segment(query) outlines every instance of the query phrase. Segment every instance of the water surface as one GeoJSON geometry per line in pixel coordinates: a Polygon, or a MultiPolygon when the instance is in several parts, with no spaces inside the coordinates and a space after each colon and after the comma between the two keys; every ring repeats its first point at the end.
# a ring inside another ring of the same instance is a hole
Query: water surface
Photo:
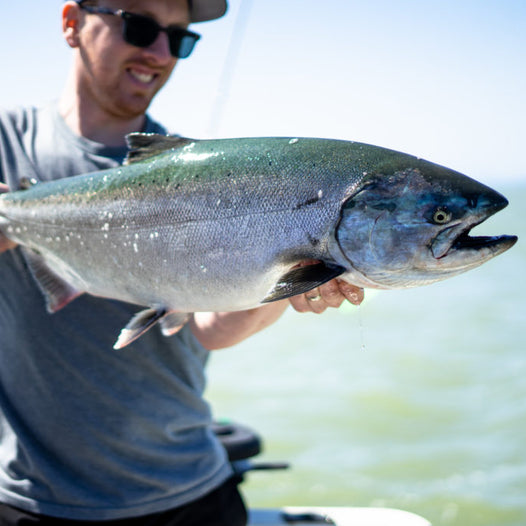
{"type": "Polygon", "coordinates": [[[251,473],[242,488],[250,506],[308,505],[396,507],[421,514],[437,526],[526,526],[526,185],[500,186],[511,206],[478,228],[479,235],[508,233],[522,237],[514,248],[478,269],[440,283],[418,289],[369,293],[362,307],[349,306],[320,316],[289,312],[271,329],[228,351],[215,353],[210,365],[208,397],[218,417],[227,417],[255,427],[264,437],[265,450],[260,460],[289,460],[293,466],[289,472],[251,473]]]}

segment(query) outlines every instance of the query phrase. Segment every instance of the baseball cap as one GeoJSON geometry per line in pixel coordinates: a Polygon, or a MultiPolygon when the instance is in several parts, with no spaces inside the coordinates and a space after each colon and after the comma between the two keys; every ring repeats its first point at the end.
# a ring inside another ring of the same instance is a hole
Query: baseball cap
{"type": "Polygon", "coordinates": [[[225,13],[227,9],[227,0],[188,0],[190,8],[190,18],[192,23],[208,21],[222,17],[225,13]]]}

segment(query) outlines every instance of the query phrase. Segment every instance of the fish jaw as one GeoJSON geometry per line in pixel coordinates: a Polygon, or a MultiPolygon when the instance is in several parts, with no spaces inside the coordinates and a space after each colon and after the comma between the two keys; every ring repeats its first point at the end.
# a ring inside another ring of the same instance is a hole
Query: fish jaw
{"type": "Polygon", "coordinates": [[[466,271],[481,265],[511,248],[517,241],[519,237],[511,235],[491,236],[484,236],[472,237],[466,234],[460,234],[454,241],[450,249],[444,255],[437,259],[440,264],[455,270],[455,274],[466,271]]]}
{"type": "Polygon", "coordinates": [[[462,262],[469,265],[471,263],[470,267],[479,265],[511,248],[517,242],[517,237],[508,235],[494,236],[470,236],[471,230],[508,205],[507,198],[494,191],[490,196],[481,196],[477,205],[477,211],[465,220],[447,227],[437,235],[431,244],[431,252],[437,260],[447,259],[451,264],[454,259],[458,265],[462,262]]]}
{"type": "Polygon", "coordinates": [[[448,278],[474,268],[511,248],[517,240],[516,236],[473,237],[469,235],[472,229],[506,206],[508,202],[501,194],[465,176],[431,164],[419,160],[418,168],[411,168],[388,175],[382,174],[371,178],[342,206],[342,217],[335,236],[340,250],[351,266],[342,279],[360,286],[388,289],[413,287],[428,284],[448,278]]]}

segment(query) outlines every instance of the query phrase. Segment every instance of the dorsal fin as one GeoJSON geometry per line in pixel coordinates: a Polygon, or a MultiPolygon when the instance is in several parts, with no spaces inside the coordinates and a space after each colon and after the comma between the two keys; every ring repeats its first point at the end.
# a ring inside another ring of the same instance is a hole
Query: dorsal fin
{"type": "Polygon", "coordinates": [[[131,133],[126,136],[129,151],[123,164],[127,165],[147,159],[169,150],[183,147],[191,143],[195,142],[195,140],[178,136],[174,136],[151,133],[131,133]]]}

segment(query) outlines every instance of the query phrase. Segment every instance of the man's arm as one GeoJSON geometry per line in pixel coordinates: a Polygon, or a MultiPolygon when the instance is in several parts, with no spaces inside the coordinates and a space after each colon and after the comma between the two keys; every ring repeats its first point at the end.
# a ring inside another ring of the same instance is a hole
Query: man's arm
{"type": "MultiPolygon", "coordinates": [[[[15,247],[17,243],[15,243],[4,236],[0,233],[0,253],[15,247]]],[[[5,193],[9,191],[9,189],[7,185],[3,183],[0,183],[0,193],[5,193]]]]}
{"type": "Polygon", "coordinates": [[[338,308],[345,299],[355,305],[359,305],[365,296],[362,289],[339,280],[335,279],[313,291],[290,298],[245,311],[220,313],[195,313],[190,323],[192,332],[203,346],[211,351],[232,346],[273,324],[279,319],[290,304],[299,312],[307,312],[322,313],[329,307],[338,308]],[[316,298],[315,302],[308,298],[316,298]]]}

